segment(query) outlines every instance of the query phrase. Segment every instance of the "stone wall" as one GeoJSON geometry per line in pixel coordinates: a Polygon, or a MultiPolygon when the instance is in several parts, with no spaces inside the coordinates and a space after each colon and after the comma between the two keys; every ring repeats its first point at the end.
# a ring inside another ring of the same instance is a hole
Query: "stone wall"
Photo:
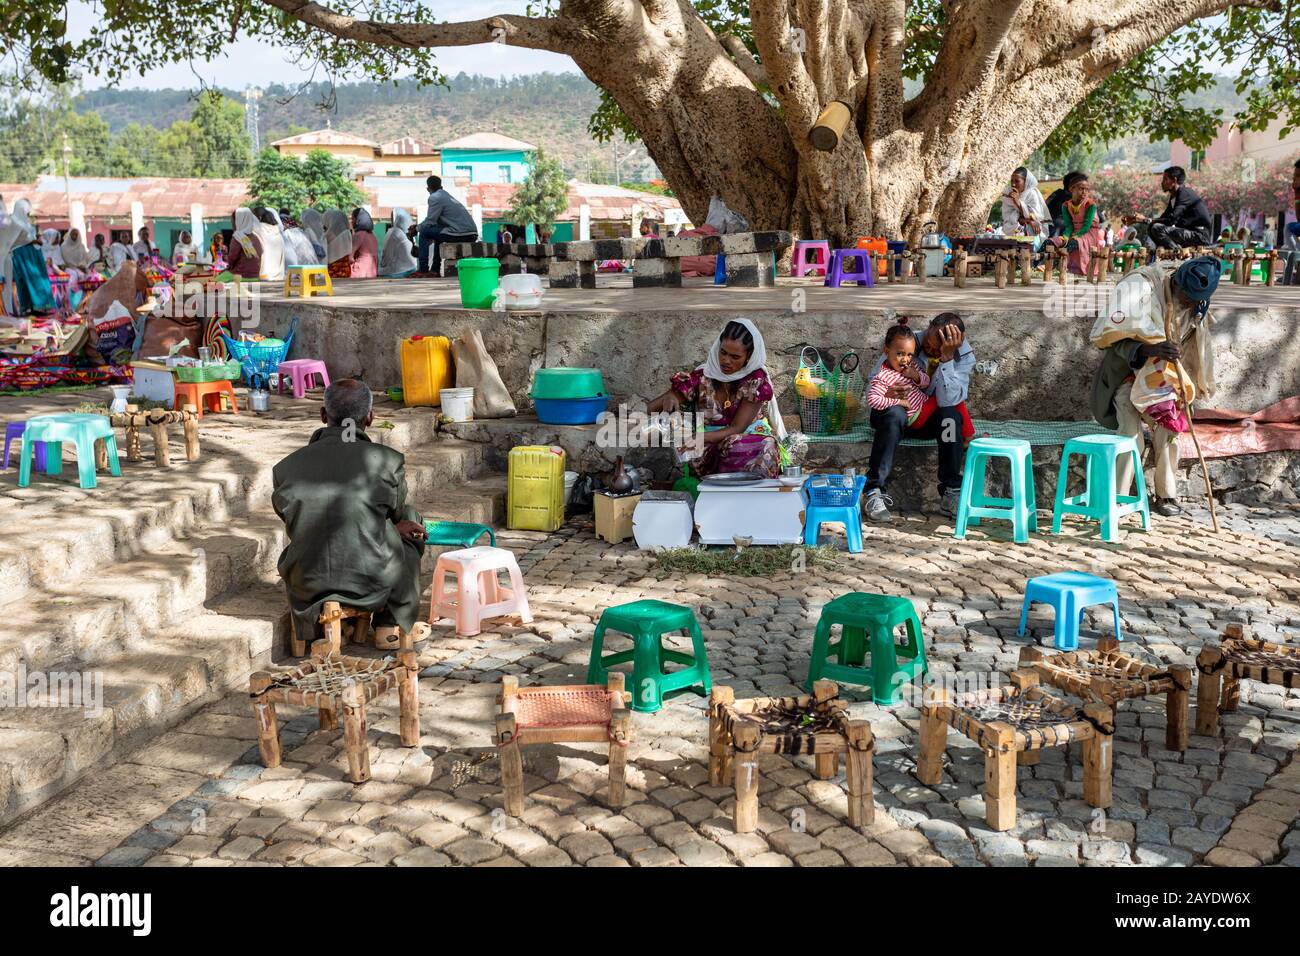
{"type": "MultiPolygon", "coordinates": [[[[479,328],[520,410],[526,410],[532,374],[538,367],[562,365],[598,366],[614,402],[648,398],[666,389],[671,373],[698,365],[727,317],[718,313],[656,312],[585,312],[499,313],[459,310],[336,308],[323,301],[266,302],[262,307],[263,324],[283,333],[292,314],[302,318],[291,356],[322,358],[333,376],[362,372],[376,388],[400,383],[400,340],[415,334],[458,336],[465,328],[479,328]]],[[[1078,420],[1089,418],[1088,398],[1099,352],[1086,340],[1092,323],[1085,319],[1049,319],[1040,312],[1022,310],[969,313],[963,317],[982,370],[971,383],[972,414],[989,419],[1078,420]]],[[[1214,330],[1219,390],[1213,401],[1216,406],[1251,410],[1300,392],[1300,309],[1218,309],[1214,330]]],[[[861,350],[867,370],[873,363],[885,330],[898,315],[890,309],[803,313],[748,312],[766,336],[770,368],[784,409],[794,411],[792,382],[802,344],[814,344],[841,356],[847,349],[861,350]]],[[[919,313],[912,323],[922,325],[931,316],[919,313]]]]}

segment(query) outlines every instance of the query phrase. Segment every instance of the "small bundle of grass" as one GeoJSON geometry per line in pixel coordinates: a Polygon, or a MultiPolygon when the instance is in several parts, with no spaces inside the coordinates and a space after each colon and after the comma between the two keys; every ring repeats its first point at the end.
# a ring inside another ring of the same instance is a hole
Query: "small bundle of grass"
{"type": "Polygon", "coordinates": [[[668,549],[656,552],[656,570],[668,574],[699,574],[728,577],[769,577],[778,573],[808,570],[816,566],[832,565],[835,560],[835,549],[830,547],[811,548],[798,544],[773,546],[749,546],[742,548],[728,548],[723,546],[668,549]]]}

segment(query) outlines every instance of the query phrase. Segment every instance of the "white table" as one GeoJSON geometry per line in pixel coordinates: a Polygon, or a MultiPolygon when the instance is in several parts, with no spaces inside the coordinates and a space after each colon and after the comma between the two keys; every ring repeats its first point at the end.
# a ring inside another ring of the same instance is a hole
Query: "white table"
{"type": "Polygon", "coordinates": [[[766,479],[746,485],[709,485],[706,480],[699,485],[694,515],[699,538],[704,544],[733,545],[735,537],[751,537],[754,545],[768,545],[798,543],[803,541],[806,498],[801,485],[786,485],[776,479],[766,479]]]}

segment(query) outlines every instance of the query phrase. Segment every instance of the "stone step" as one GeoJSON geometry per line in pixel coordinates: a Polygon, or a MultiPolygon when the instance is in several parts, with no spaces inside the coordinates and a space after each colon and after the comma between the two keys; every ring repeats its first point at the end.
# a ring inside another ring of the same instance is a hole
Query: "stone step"
{"type": "Polygon", "coordinates": [[[486,470],[484,448],[482,444],[450,438],[443,436],[431,442],[404,451],[409,494],[414,494],[414,481],[422,482],[422,487],[436,488],[456,485],[478,477],[486,470]]]}
{"type": "Polygon", "coordinates": [[[503,527],[506,519],[506,476],[502,474],[488,474],[457,485],[432,487],[416,486],[408,469],[408,482],[411,486],[412,501],[426,520],[449,520],[484,524],[496,528],[503,527]]]}
{"type": "Polygon", "coordinates": [[[43,586],[0,604],[0,614],[7,623],[0,640],[0,672],[15,669],[21,661],[28,669],[44,668],[54,661],[70,658],[91,662],[107,659],[146,635],[177,622],[218,595],[238,591],[273,570],[284,543],[283,525],[274,514],[260,512],[217,526],[192,530],[186,538],[170,541],[160,548],[124,561],[111,561],[75,580],[43,586]]]}
{"type": "Polygon", "coordinates": [[[155,633],[141,644],[94,663],[74,659],[59,661],[40,673],[44,681],[59,680],[64,693],[50,689],[41,697],[28,697],[27,706],[0,708],[0,825],[35,807],[96,768],[108,766],[193,714],[198,708],[247,683],[250,672],[269,664],[273,648],[287,646],[288,616],[283,590],[277,583],[257,582],[224,596],[197,610],[185,623],[155,633]]]}

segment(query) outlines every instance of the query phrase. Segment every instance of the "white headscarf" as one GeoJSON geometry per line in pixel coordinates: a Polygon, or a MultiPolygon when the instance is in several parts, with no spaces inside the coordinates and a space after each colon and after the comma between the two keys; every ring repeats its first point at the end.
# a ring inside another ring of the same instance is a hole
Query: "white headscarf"
{"type": "Polygon", "coordinates": [[[59,242],[59,231],[50,227],[41,232],[41,254],[44,260],[55,267],[61,267],[64,261],[62,251],[59,242]]]}
{"type": "MultiPolygon", "coordinates": [[[[272,281],[284,280],[286,259],[281,227],[258,220],[254,231],[263,246],[259,274],[260,279],[272,281]]],[[[278,216],[273,210],[269,211],[278,224],[278,216]]]]}
{"type": "Polygon", "coordinates": [[[1020,196],[1020,204],[1026,216],[1034,218],[1039,224],[1040,232],[1036,233],[1029,232],[1027,227],[1020,225],[1018,221],[1021,214],[1014,200],[1010,198],[1011,187],[1006,188],[1002,196],[1002,229],[1004,235],[1035,235],[1046,236],[1046,231],[1051,222],[1051,215],[1038,187],[1037,181],[1032,173],[1026,172],[1025,187],[1020,196]]]}
{"type": "Polygon", "coordinates": [[[398,275],[416,269],[417,264],[412,252],[412,244],[407,232],[413,220],[411,214],[405,209],[398,208],[393,210],[392,223],[386,234],[380,261],[379,276],[398,275]]]}
{"type": "Polygon", "coordinates": [[[245,255],[252,257],[259,255],[256,246],[252,243],[251,238],[259,224],[251,209],[241,206],[236,209],[234,220],[234,230],[231,240],[232,244],[239,243],[245,255]]]}
{"type": "Polygon", "coordinates": [[[313,246],[314,253],[317,246],[320,250],[317,256],[323,256],[327,247],[322,216],[320,212],[313,208],[305,208],[302,213],[300,219],[303,229],[313,246]]]}
{"type": "Polygon", "coordinates": [[[81,270],[89,270],[92,260],[90,251],[86,246],[78,230],[70,229],[67,235],[60,246],[64,264],[68,267],[81,270]],[[75,232],[77,236],[75,241],[72,237],[75,232]]]}
{"type": "Polygon", "coordinates": [[[173,246],[172,253],[172,259],[174,264],[179,264],[182,262],[192,263],[197,262],[197,248],[192,241],[192,234],[190,242],[178,242],[173,246]]]}
{"type": "Polygon", "coordinates": [[[323,217],[326,241],[326,263],[332,263],[344,258],[350,259],[353,251],[353,240],[347,217],[341,210],[331,209],[326,212],[323,217]]]}
{"type": "Polygon", "coordinates": [[[115,242],[110,245],[108,256],[108,262],[114,272],[119,271],[124,263],[131,259],[130,251],[125,245],[119,242],[115,242]]]}
{"type": "Polygon", "coordinates": [[[9,220],[0,229],[0,275],[5,279],[4,294],[9,313],[18,314],[16,294],[13,281],[12,253],[15,249],[32,241],[36,234],[35,229],[28,220],[31,206],[27,199],[20,199],[15,202],[9,220]]]}
{"type": "MultiPolygon", "coordinates": [[[[741,317],[734,320],[746,328],[753,340],[753,348],[748,362],[737,372],[728,374],[723,372],[720,364],[721,334],[714,340],[705,363],[698,368],[708,377],[716,381],[729,383],[741,380],[760,368],[766,373],[766,356],[765,343],[762,335],[752,321],[747,318],[741,317]]],[[[785,439],[786,432],[773,389],[773,396],[764,412],[776,438],[780,441],[785,439]]]]}

